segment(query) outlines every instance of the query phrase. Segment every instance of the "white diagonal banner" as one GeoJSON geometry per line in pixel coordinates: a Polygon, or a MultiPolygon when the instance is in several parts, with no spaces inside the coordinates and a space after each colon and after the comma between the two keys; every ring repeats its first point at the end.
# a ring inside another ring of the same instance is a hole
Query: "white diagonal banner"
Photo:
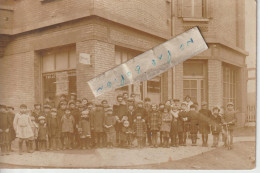
{"type": "Polygon", "coordinates": [[[93,93],[96,97],[106,92],[137,82],[148,80],[166,71],[170,68],[208,49],[208,47],[203,38],[200,32],[197,27],[195,27],[153,48],[114,68],[88,81],[88,83],[93,93]]]}

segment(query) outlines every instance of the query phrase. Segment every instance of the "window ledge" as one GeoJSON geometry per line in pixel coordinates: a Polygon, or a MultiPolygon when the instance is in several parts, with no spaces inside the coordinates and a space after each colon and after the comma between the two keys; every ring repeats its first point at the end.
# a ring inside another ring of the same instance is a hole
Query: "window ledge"
{"type": "Polygon", "coordinates": [[[209,22],[209,19],[205,18],[183,18],[183,21],[188,22],[209,22]]]}

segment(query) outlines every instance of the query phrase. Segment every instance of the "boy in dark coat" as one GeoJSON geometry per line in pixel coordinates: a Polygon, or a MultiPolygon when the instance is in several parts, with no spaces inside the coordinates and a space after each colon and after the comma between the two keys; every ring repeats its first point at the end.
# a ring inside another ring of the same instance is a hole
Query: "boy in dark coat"
{"type": "Polygon", "coordinates": [[[40,116],[39,118],[38,116],[39,123],[39,127],[38,136],[37,140],[39,141],[39,150],[42,150],[42,148],[45,152],[47,148],[47,142],[48,128],[46,122],[46,118],[44,116],[40,116]]]}
{"type": "Polygon", "coordinates": [[[122,129],[123,123],[126,119],[127,113],[127,107],[124,103],[123,105],[123,99],[122,95],[118,95],[117,98],[117,100],[118,104],[113,106],[114,114],[116,117],[117,121],[115,126],[116,132],[116,141],[118,145],[121,145],[121,141],[122,142],[120,138],[120,134],[122,133],[122,129]]]}
{"type": "Polygon", "coordinates": [[[147,126],[147,137],[148,143],[151,147],[152,143],[151,136],[151,131],[149,126],[148,126],[148,119],[149,113],[151,110],[151,99],[147,97],[147,98],[144,99],[144,109],[146,110],[147,116],[146,120],[147,120],[146,122],[147,126]]]}
{"type": "Polygon", "coordinates": [[[199,114],[200,118],[199,123],[200,125],[199,130],[202,135],[202,145],[203,147],[207,147],[208,145],[208,135],[210,132],[210,122],[212,114],[210,110],[207,109],[207,102],[202,102],[202,108],[203,109],[199,110],[199,114]]]}
{"type": "Polygon", "coordinates": [[[61,139],[60,141],[61,135],[61,122],[57,116],[57,110],[56,108],[52,108],[51,111],[51,116],[48,120],[47,126],[48,124],[48,130],[50,137],[52,145],[52,149],[51,147],[50,150],[60,150],[61,146],[61,139]]]}
{"type": "Polygon", "coordinates": [[[161,119],[162,123],[161,124],[160,131],[162,132],[164,147],[169,148],[169,137],[171,136],[169,136],[171,128],[172,117],[170,113],[169,114],[169,110],[166,106],[164,109],[164,111],[161,115],[161,119]]]}
{"type": "Polygon", "coordinates": [[[94,132],[94,136],[96,141],[96,146],[98,147],[102,147],[103,141],[102,142],[103,136],[104,129],[103,131],[104,117],[105,115],[103,106],[101,105],[96,105],[96,108],[94,112],[93,113],[91,121],[91,128],[94,132]]]}
{"type": "MultiPolygon", "coordinates": [[[[146,120],[144,121],[147,122],[147,112],[145,108],[143,106],[143,101],[138,101],[137,104],[137,106],[134,112],[134,117],[136,117],[139,112],[142,116],[142,119],[146,120]]],[[[142,143],[143,141],[143,146],[146,146],[146,135],[144,135],[143,138],[142,143]]],[[[146,133],[147,131],[147,124],[146,126],[146,133]]]]}
{"type": "Polygon", "coordinates": [[[133,130],[135,135],[137,139],[139,149],[140,148],[144,147],[143,146],[143,139],[146,134],[146,125],[145,121],[142,117],[142,115],[139,111],[136,115],[136,119],[134,119],[133,130]]]}
{"type": "Polygon", "coordinates": [[[228,128],[227,130],[225,126],[224,129],[226,132],[228,129],[230,136],[230,140],[229,140],[230,142],[229,147],[227,144],[227,137],[225,133],[224,138],[224,144],[225,148],[226,146],[232,149],[233,141],[233,131],[235,128],[235,126],[237,121],[236,112],[234,109],[234,104],[232,102],[228,102],[227,106],[227,110],[224,113],[223,120],[222,120],[224,124],[228,124],[228,128]]]}
{"type": "Polygon", "coordinates": [[[112,148],[114,145],[116,141],[116,132],[115,130],[116,118],[113,114],[113,109],[111,108],[107,108],[106,111],[106,115],[104,119],[104,130],[106,134],[107,140],[106,139],[107,143],[107,147],[112,148]]]}
{"type": "Polygon", "coordinates": [[[10,138],[9,144],[8,151],[10,151],[10,152],[14,150],[11,149],[11,145],[14,140],[15,140],[16,136],[15,131],[13,125],[13,123],[15,115],[14,111],[14,107],[10,106],[9,107],[8,105],[7,110],[9,121],[11,124],[9,131],[10,135],[10,136],[9,140],[10,138]]]}
{"type": "MultiPolygon", "coordinates": [[[[65,115],[62,117],[61,122],[61,131],[63,140],[62,141],[65,142],[64,140],[67,139],[68,143],[68,146],[70,150],[72,149],[72,145],[74,134],[75,121],[73,116],[72,116],[69,108],[68,107],[65,111],[65,115]]],[[[63,149],[66,149],[65,144],[64,142],[63,147],[64,145],[63,149]]]]}
{"type": "Polygon", "coordinates": [[[213,109],[213,113],[211,117],[211,129],[213,137],[213,143],[212,147],[218,147],[219,136],[219,132],[220,133],[222,128],[221,123],[222,123],[222,119],[219,113],[220,109],[218,107],[214,107],[213,109]]]}
{"type": "MultiPolygon", "coordinates": [[[[51,106],[49,104],[45,104],[43,107],[43,112],[42,116],[46,117],[45,118],[45,122],[48,123],[48,120],[51,116],[51,106]]],[[[51,144],[52,146],[50,135],[48,135],[48,146],[47,147],[48,149],[52,147],[51,144]]]]}
{"type": "Polygon", "coordinates": [[[147,123],[149,127],[150,131],[151,129],[152,139],[152,143],[153,147],[157,148],[158,147],[157,143],[158,137],[158,132],[160,131],[161,121],[161,117],[160,113],[157,109],[157,108],[156,104],[152,104],[151,107],[151,109],[149,113],[148,119],[148,123],[147,123]]]}
{"type": "Polygon", "coordinates": [[[177,138],[178,138],[179,131],[183,130],[181,129],[180,128],[179,115],[178,106],[176,106],[174,105],[171,112],[172,117],[171,132],[171,146],[176,147],[178,147],[178,142],[177,138]]]}
{"type": "Polygon", "coordinates": [[[184,146],[186,146],[187,130],[185,128],[185,123],[189,122],[188,121],[188,119],[186,109],[186,103],[182,102],[184,103],[181,103],[181,111],[180,109],[178,116],[179,114],[178,122],[179,132],[178,130],[179,145],[184,146]]]}
{"type": "Polygon", "coordinates": [[[87,148],[88,149],[89,149],[90,139],[91,138],[90,121],[89,110],[85,109],[87,110],[81,112],[81,116],[79,120],[78,130],[80,135],[81,145],[81,147],[83,150],[87,148]]]}
{"type": "MultiPolygon", "coordinates": [[[[162,103],[160,103],[159,106],[159,110],[158,110],[160,114],[160,118],[164,110],[165,105],[162,103]]],[[[160,147],[164,146],[163,145],[163,140],[162,133],[160,130],[160,147]]]]}
{"type": "Polygon", "coordinates": [[[10,136],[10,131],[11,123],[6,110],[6,106],[4,105],[0,105],[0,141],[1,151],[1,155],[6,155],[4,154],[8,155],[9,154],[8,145],[9,147],[10,138],[9,140],[10,136]]]}
{"type": "Polygon", "coordinates": [[[192,143],[192,146],[196,146],[197,144],[196,145],[197,141],[197,135],[199,128],[199,115],[196,111],[196,107],[195,105],[191,105],[190,107],[190,111],[188,113],[188,118],[190,122],[190,131],[192,143]]]}
{"type": "Polygon", "coordinates": [[[72,100],[69,102],[69,106],[71,114],[74,118],[75,122],[74,127],[74,132],[73,137],[74,135],[73,142],[72,142],[75,146],[76,147],[80,147],[80,140],[77,128],[78,128],[78,124],[80,116],[80,112],[79,111],[76,107],[74,100],[72,100]]]}

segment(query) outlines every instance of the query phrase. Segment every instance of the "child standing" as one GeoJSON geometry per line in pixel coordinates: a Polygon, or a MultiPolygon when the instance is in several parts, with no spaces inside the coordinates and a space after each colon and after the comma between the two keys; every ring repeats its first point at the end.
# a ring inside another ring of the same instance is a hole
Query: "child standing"
{"type": "Polygon", "coordinates": [[[7,108],[8,118],[10,123],[10,127],[9,132],[10,133],[9,138],[9,144],[8,151],[14,151],[11,149],[11,145],[14,140],[15,140],[16,136],[13,126],[14,116],[15,118],[14,107],[12,106],[8,106],[7,108]]]}
{"type": "Polygon", "coordinates": [[[208,135],[210,132],[210,125],[209,127],[211,116],[212,116],[211,111],[207,109],[207,102],[202,102],[202,108],[203,109],[199,110],[200,115],[199,113],[200,118],[199,120],[200,128],[199,130],[202,135],[202,145],[203,147],[207,147],[208,145],[208,135]]]}
{"type": "Polygon", "coordinates": [[[24,141],[26,142],[27,152],[29,152],[29,146],[28,139],[34,136],[31,126],[32,126],[32,122],[31,121],[29,113],[28,115],[27,107],[25,104],[21,104],[23,105],[20,105],[20,112],[16,114],[14,119],[13,126],[16,133],[16,137],[19,138],[19,153],[21,156],[22,152],[22,146],[24,141]]]}
{"type": "Polygon", "coordinates": [[[133,129],[137,139],[139,149],[140,148],[144,147],[143,146],[143,139],[146,134],[146,126],[145,121],[142,117],[142,115],[139,111],[137,114],[136,112],[136,119],[134,119],[133,129]]]}
{"type": "Polygon", "coordinates": [[[34,136],[30,138],[29,139],[29,143],[28,141],[29,145],[30,151],[32,154],[33,150],[33,143],[37,144],[36,143],[38,136],[38,124],[35,122],[35,118],[31,113],[30,116],[32,124],[31,125],[33,126],[31,126],[34,136]]]}
{"type": "Polygon", "coordinates": [[[230,148],[228,149],[232,149],[233,139],[233,131],[235,127],[237,121],[236,112],[234,109],[234,104],[232,102],[228,102],[227,105],[227,109],[224,113],[223,118],[223,123],[228,125],[228,129],[227,130],[225,126],[224,129],[224,130],[229,132],[230,136],[230,140],[229,138],[230,143],[228,146],[227,142],[227,136],[225,133],[224,138],[224,146],[230,148]]]}
{"type": "Polygon", "coordinates": [[[43,116],[39,116],[41,117],[38,117],[39,122],[39,126],[38,137],[37,139],[39,143],[39,150],[42,150],[42,148],[45,152],[47,149],[47,141],[48,135],[47,137],[48,133],[47,132],[48,128],[47,130],[46,118],[43,116]]]}
{"type": "Polygon", "coordinates": [[[70,110],[68,107],[65,111],[65,115],[62,117],[61,122],[61,128],[62,136],[64,144],[62,145],[64,146],[63,149],[66,149],[65,141],[64,140],[68,139],[67,140],[68,147],[71,151],[72,147],[73,138],[74,126],[75,122],[74,117],[70,114],[70,110]]]}
{"type": "Polygon", "coordinates": [[[186,103],[182,102],[184,103],[181,103],[181,108],[178,115],[179,115],[178,122],[178,131],[179,145],[183,146],[186,145],[186,137],[187,137],[185,129],[184,122],[186,122],[188,120],[187,116],[186,107],[186,103]],[[185,138],[185,143],[184,141],[185,138]]]}
{"type": "Polygon", "coordinates": [[[113,112],[112,108],[107,108],[106,111],[106,115],[104,119],[104,128],[107,138],[107,147],[112,148],[116,141],[116,134],[115,127],[114,127],[116,123],[116,118],[113,114],[113,112]]]}
{"type": "Polygon", "coordinates": [[[179,115],[178,106],[176,106],[174,105],[171,112],[172,116],[171,132],[171,145],[174,147],[178,147],[178,142],[177,139],[179,130],[180,132],[179,123],[179,115]]]}
{"type": "Polygon", "coordinates": [[[159,111],[158,112],[156,104],[152,104],[151,106],[151,110],[149,114],[148,121],[148,125],[150,128],[152,136],[152,143],[153,147],[157,148],[158,147],[157,143],[158,137],[158,133],[160,129],[161,123],[161,117],[159,111]]]}
{"type": "Polygon", "coordinates": [[[196,111],[196,107],[195,105],[191,105],[190,107],[190,111],[188,113],[188,118],[190,122],[190,131],[192,143],[192,146],[196,146],[197,144],[196,145],[197,141],[197,135],[199,128],[199,115],[196,111]]]}
{"type": "Polygon", "coordinates": [[[221,125],[222,120],[220,115],[219,113],[220,109],[218,107],[214,107],[213,109],[213,113],[211,117],[211,126],[213,138],[213,143],[212,147],[218,147],[219,136],[219,132],[220,133],[222,128],[221,125]]]}
{"type": "Polygon", "coordinates": [[[127,121],[124,121],[122,129],[122,132],[124,136],[123,139],[124,139],[124,143],[123,144],[127,147],[132,147],[132,129],[130,127],[129,121],[125,120],[127,121]]]}
{"type": "Polygon", "coordinates": [[[51,142],[51,146],[53,146],[49,149],[52,150],[60,150],[61,146],[61,142],[60,137],[61,139],[61,133],[60,129],[61,123],[58,117],[57,116],[57,110],[56,108],[52,108],[51,110],[51,114],[50,118],[49,118],[47,123],[48,127],[48,131],[50,136],[51,142]]]}
{"type": "Polygon", "coordinates": [[[87,148],[88,150],[89,148],[90,140],[91,136],[90,123],[89,111],[87,108],[86,110],[81,112],[81,116],[79,120],[78,129],[80,137],[81,142],[79,143],[81,143],[81,147],[83,150],[87,148]]]}
{"type": "Polygon", "coordinates": [[[163,146],[167,148],[169,148],[169,135],[171,128],[172,117],[170,113],[169,114],[169,109],[166,107],[165,107],[163,112],[161,116],[162,120],[161,128],[160,131],[162,132],[163,142],[163,146]]]}
{"type": "Polygon", "coordinates": [[[104,116],[105,116],[104,109],[102,105],[96,105],[96,108],[94,112],[93,111],[93,116],[91,122],[91,127],[94,132],[95,137],[94,135],[96,141],[95,141],[97,145],[95,146],[100,147],[102,147],[103,132],[104,116]]]}
{"type": "Polygon", "coordinates": [[[8,115],[6,111],[6,106],[4,105],[0,105],[0,141],[1,151],[1,155],[6,155],[4,154],[8,155],[9,153],[8,148],[9,144],[10,130],[11,123],[8,118],[8,115]]]}

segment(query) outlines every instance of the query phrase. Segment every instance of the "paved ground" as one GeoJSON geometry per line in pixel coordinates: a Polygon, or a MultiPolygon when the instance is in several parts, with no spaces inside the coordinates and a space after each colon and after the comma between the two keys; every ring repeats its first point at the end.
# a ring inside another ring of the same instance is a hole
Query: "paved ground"
{"type": "MultiPolygon", "coordinates": [[[[148,148],[148,147],[141,149],[127,149],[115,148],[111,149],[103,148],[104,149],[81,150],[42,152],[35,152],[31,154],[26,153],[22,155],[18,155],[17,151],[7,156],[0,156],[0,165],[2,168],[7,167],[11,167],[11,165],[15,165],[16,168],[20,166],[24,168],[25,166],[39,168],[43,167],[58,168],[106,168],[129,167],[127,168],[137,167],[140,165],[164,164],[173,161],[190,158],[199,155],[206,153],[214,149],[210,147],[202,147],[200,146],[201,142],[201,139],[199,139],[199,146],[194,147],[190,145],[190,139],[188,145],[189,146],[174,148],[175,147],[167,148],[148,148]]],[[[255,136],[247,136],[245,137],[235,137],[234,142],[247,141],[255,141],[255,136]]],[[[210,134],[209,145],[210,146],[212,140],[210,134]]]]}

